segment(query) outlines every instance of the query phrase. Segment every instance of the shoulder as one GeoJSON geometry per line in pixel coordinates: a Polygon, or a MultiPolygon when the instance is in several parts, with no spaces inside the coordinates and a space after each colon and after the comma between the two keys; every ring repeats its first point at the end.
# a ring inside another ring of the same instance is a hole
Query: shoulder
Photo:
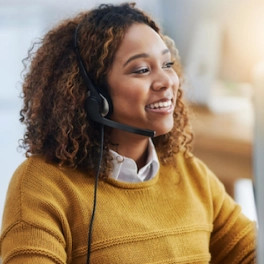
{"type": "Polygon", "coordinates": [[[47,194],[52,191],[63,176],[63,172],[54,164],[49,164],[41,157],[36,156],[27,158],[22,164],[21,163],[15,171],[10,181],[6,197],[6,201],[5,210],[8,211],[10,207],[12,210],[17,209],[20,213],[16,215],[21,215],[21,212],[24,203],[28,200],[36,200],[36,198],[40,197],[47,194]]]}
{"type": "Polygon", "coordinates": [[[188,175],[197,180],[207,181],[213,179],[218,179],[215,175],[207,165],[201,160],[196,156],[191,153],[187,155],[185,153],[179,152],[181,153],[178,153],[174,156],[175,164],[176,169],[182,173],[183,173],[188,176],[188,175]]]}
{"type": "Polygon", "coordinates": [[[55,177],[61,174],[60,170],[58,166],[54,164],[46,162],[45,159],[39,156],[33,156],[28,158],[21,164],[18,167],[15,171],[12,178],[11,183],[14,182],[19,182],[20,184],[30,179],[31,178],[35,178],[35,179],[43,177],[47,178],[50,177],[55,177]],[[31,176],[34,175],[34,177],[31,176]]]}
{"type": "Polygon", "coordinates": [[[12,197],[16,196],[22,198],[26,195],[33,194],[33,192],[39,193],[41,190],[42,192],[50,185],[56,185],[56,182],[61,181],[61,176],[62,178],[64,173],[57,165],[53,164],[47,163],[44,158],[40,157],[29,157],[21,164],[18,167],[15,171],[10,181],[7,196],[11,195],[12,197]]]}
{"type": "Polygon", "coordinates": [[[24,221],[28,221],[28,219],[32,219],[33,214],[42,210],[44,215],[46,210],[55,210],[58,212],[61,210],[67,210],[70,206],[73,194],[80,193],[75,190],[82,190],[84,185],[89,186],[90,178],[84,173],[77,170],[61,168],[56,164],[48,163],[41,157],[30,157],[19,166],[14,173],[11,179],[7,193],[4,214],[4,218],[9,223],[23,220],[24,221]]]}
{"type": "Polygon", "coordinates": [[[179,185],[199,193],[204,196],[206,194],[210,196],[216,187],[220,193],[225,193],[225,189],[223,185],[217,177],[204,162],[197,157],[191,153],[187,155],[182,152],[180,152],[176,154],[175,153],[174,158],[173,165],[161,165],[160,172],[165,175],[170,175],[170,181],[176,179],[179,185]]]}
{"type": "Polygon", "coordinates": [[[56,202],[60,205],[70,202],[70,198],[73,194],[81,192],[89,192],[93,185],[93,178],[89,174],[91,173],[75,169],[62,167],[55,163],[47,162],[42,156],[32,156],[26,160],[17,168],[12,177],[9,186],[7,194],[7,198],[13,199],[16,198],[21,201],[20,205],[31,204],[32,200],[42,202],[46,200],[56,202]]]}
{"type": "Polygon", "coordinates": [[[16,170],[13,175],[10,183],[10,187],[19,185],[21,190],[24,188],[28,188],[32,189],[37,188],[42,188],[46,187],[49,188],[52,186],[59,185],[61,188],[64,183],[68,184],[76,182],[78,183],[78,179],[85,179],[89,178],[87,173],[82,172],[79,170],[72,169],[70,168],[62,167],[55,163],[47,162],[43,157],[39,156],[33,156],[26,159],[16,170]]]}
{"type": "Polygon", "coordinates": [[[179,153],[175,155],[175,164],[177,172],[179,173],[180,181],[184,183],[197,192],[195,193],[200,193],[201,197],[205,197],[210,200],[215,200],[216,198],[222,200],[227,196],[224,185],[219,179],[204,162],[194,155],[189,155],[187,156],[183,153],[179,153]]]}

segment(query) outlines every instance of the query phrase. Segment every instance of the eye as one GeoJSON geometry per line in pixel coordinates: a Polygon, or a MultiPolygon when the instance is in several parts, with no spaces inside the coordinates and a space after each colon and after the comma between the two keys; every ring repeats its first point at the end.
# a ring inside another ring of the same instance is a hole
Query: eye
{"type": "Polygon", "coordinates": [[[172,67],[174,64],[174,62],[168,62],[164,64],[163,67],[164,68],[172,68],[172,67]]]}
{"type": "Polygon", "coordinates": [[[149,72],[149,68],[147,67],[144,67],[140,68],[136,70],[135,70],[131,73],[140,74],[144,74],[149,72]]]}

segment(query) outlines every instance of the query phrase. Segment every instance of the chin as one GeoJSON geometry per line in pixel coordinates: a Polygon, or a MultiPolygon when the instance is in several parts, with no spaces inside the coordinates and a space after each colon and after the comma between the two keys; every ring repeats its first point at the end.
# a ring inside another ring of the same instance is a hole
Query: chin
{"type": "Polygon", "coordinates": [[[173,129],[174,125],[174,120],[172,118],[168,118],[168,119],[159,120],[159,122],[155,122],[153,127],[153,130],[155,130],[157,135],[164,135],[168,133],[173,129]]]}
{"type": "Polygon", "coordinates": [[[160,127],[152,130],[156,131],[156,136],[155,134],[156,138],[158,136],[164,135],[170,132],[173,128],[173,126],[170,126],[166,127],[162,127],[162,128],[160,127]]]}

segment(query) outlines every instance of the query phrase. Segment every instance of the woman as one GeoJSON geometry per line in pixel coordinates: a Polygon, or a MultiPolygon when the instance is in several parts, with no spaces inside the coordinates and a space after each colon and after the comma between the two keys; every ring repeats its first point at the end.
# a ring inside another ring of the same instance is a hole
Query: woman
{"type": "Polygon", "coordinates": [[[24,106],[21,112],[21,120],[27,127],[23,142],[28,158],[16,171],[10,183],[5,208],[1,238],[1,254],[4,263],[108,263],[253,263],[255,258],[254,225],[241,213],[240,209],[226,193],[223,186],[204,164],[191,154],[190,149],[192,138],[188,123],[188,115],[182,100],[182,74],[177,54],[168,41],[161,33],[155,22],[132,4],[115,5],[104,5],[63,22],[47,34],[33,57],[23,85],[24,106]]]}

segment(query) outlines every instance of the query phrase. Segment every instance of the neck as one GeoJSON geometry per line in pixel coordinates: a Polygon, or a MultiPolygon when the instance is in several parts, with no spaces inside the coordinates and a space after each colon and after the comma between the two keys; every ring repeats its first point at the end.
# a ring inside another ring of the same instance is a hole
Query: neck
{"type": "Polygon", "coordinates": [[[115,146],[116,144],[116,149],[113,149],[121,155],[132,159],[136,162],[138,169],[142,168],[146,163],[148,152],[148,146],[149,138],[142,136],[121,131],[113,130],[111,134],[111,141],[115,146]]]}

